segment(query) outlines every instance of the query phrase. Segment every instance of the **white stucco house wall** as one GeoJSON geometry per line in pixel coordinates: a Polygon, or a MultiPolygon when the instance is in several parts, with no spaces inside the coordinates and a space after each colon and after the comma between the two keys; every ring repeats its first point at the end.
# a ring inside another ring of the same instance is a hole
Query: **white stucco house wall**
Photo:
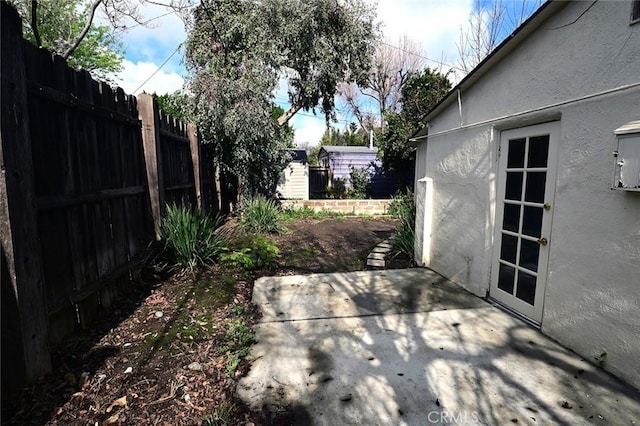
{"type": "Polygon", "coordinates": [[[416,262],[431,268],[478,296],[485,297],[525,318],[544,333],[592,361],[603,354],[604,367],[632,385],[640,388],[640,200],[638,162],[640,147],[640,1],[547,2],[462,81],[425,117],[426,127],[410,139],[417,145],[416,176],[416,262]]]}
{"type": "Polygon", "coordinates": [[[277,193],[281,199],[290,199],[309,200],[309,167],[307,155],[304,150],[291,150],[292,158],[287,166],[283,171],[277,189],[277,193]]]}

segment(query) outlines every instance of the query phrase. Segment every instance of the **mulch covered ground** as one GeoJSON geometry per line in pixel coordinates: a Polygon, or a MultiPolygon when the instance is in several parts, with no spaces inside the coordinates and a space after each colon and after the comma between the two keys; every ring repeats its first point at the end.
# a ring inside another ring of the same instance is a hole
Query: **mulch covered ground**
{"type": "MultiPolygon", "coordinates": [[[[116,309],[106,313],[93,329],[68,341],[54,356],[54,372],[18,395],[2,395],[2,424],[93,425],[140,424],[165,425],[270,424],[262,413],[250,412],[234,395],[237,382],[251,367],[244,359],[251,344],[250,325],[257,320],[257,310],[251,303],[252,284],[259,276],[364,270],[366,256],[375,245],[392,234],[395,224],[391,219],[345,219],[303,220],[286,223],[288,233],[272,236],[281,251],[276,270],[245,272],[215,266],[195,274],[176,275],[160,280],[144,273],[121,297],[116,309]]],[[[410,262],[397,258],[390,267],[408,267],[410,262]]]]}

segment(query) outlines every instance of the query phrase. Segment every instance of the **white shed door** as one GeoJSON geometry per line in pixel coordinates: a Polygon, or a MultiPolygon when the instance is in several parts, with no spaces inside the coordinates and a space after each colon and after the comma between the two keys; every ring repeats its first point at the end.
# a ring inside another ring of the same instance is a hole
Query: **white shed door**
{"type": "Polygon", "coordinates": [[[494,257],[490,293],[491,297],[537,323],[541,323],[549,255],[552,216],[554,201],[557,148],[559,135],[559,122],[554,122],[501,132],[500,138],[500,152],[494,246],[494,257]]]}

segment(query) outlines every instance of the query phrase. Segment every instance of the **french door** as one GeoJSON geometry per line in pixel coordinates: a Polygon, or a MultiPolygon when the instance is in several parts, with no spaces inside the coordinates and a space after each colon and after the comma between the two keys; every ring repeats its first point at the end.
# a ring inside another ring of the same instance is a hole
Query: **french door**
{"type": "Polygon", "coordinates": [[[537,323],[541,323],[551,239],[551,225],[554,205],[554,201],[557,148],[559,136],[559,122],[553,122],[501,132],[494,246],[494,255],[490,293],[491,297],[537,323]]]}

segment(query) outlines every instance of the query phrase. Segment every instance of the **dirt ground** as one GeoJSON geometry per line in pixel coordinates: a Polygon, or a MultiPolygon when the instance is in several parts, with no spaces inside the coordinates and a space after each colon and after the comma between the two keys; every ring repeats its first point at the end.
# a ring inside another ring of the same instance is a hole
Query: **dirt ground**
{"type": "MultiPolygon", "coordinates": [[[[68,341],[54,356],[54,372],[17,395],[2,395],[2,424],[39,425],[122,425],[127,424],[174,425],[271,424],[263,413],[250,411],[234,396],[237,382],[251,367],[244,359],[252,342],[251,324],[256,321],[256,309],[251,303],[251,293],[254,280],[261,276],[365,270],[366,256],[375,245],[392,234],[396,222],[389,219],[347,218],[285,222],[288,232],[271,236],[281,251],[276,269],[246,272],[214,266],[196,274],[173,275],[162,280],[145,272],[123,292],[116,309],[106,312],[95,327],[68,341]]],[[[389,267],[407,267],[411,262],[397,258],[389,267]]],[[[286,417],[277,424],[287,424],[286,417]]]]}

